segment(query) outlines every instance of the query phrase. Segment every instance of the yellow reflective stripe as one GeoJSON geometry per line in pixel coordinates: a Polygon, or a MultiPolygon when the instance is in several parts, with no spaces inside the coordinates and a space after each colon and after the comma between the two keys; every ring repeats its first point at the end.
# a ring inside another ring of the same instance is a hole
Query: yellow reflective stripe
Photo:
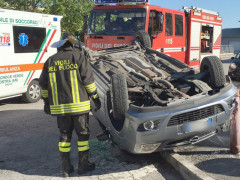
{"type": "Polygon", "coordinates": [[[66,104],[54,105],[50,105],[50,108],[53,109],[58,109],[67,108],[65,109],[74,108],[78,108],[90,106],[90,100],[89,100],[76,104],[72,103],[70,104],[66,104]]]}
{"type": "Polygon", "coordinates": [[[85,146],[81,147],[78,147],[78,151],[84,151],[89,150],[89,146],[85,146]]]}
{"type": "Polygon", "coordinates": [[[84,86],[89,94],[90,93],[91,93],[95,91],[96,90],[96,86],[95,81],[94,83],[84,86]]]}
{"type": "Polygon", "coordinates": [[[85,88],[88,88],[92,86],[96,86],[95,83],[95,82],[88,85],[85,85],[85,88]]]}
{"type": "Polygon", "coordinates": [[[95,99],[99,97],[98,94],[96,94],[91,96],[93,97],[91,98],[95,99]]]}
{"type": "Polygon", "coordinates": [[[51,110],[57,111],[60,110],[64,110],[62,109],[67,110],[74,110],[86,108],[90,107],[90,105],[86,106],[78,107],[76,107],[61,108],[51,108],[51,110]]]}
{"type": "Polygon", "coordinates": [[[66,109],[58,110],[52,110],[51,108],[51,114],[61,114],[70,113],[74,113],[88,111],[90,110],[90,107],[86,108],[84,108],[72,110],[73,109],[69,110],[64,110],[66,109]]]}
{"type": "Polygon", "coordinates": [[[42,97],[44,98],[48,98],[48,90],[42,90],[42,97]]]}
{"type": "Polygon", "coordinates": [[[96,91],[96,87],[89,89],[87,89],[87,92],[92,92],[96,91]]]}
{"type": "Polygon", "coordinates": [[[56,96],[56,103],[58,106],[58,93],[57,86],[56,75],[57,74],[53,73],[54,81],[55,90],[56,96]]]}
{"type": "Polygon", "coordinates": [[[72,90],[73,101],[74,103],[78,103],[80,102],[79,91],[78,85],[77,76],[76,70],[71,70],[70,73],[71,84],[72,90]]]}
{"type": "Polygon", "coordinates": [[[77,73],[75,69],[74,72],[75,80],[76,88],[77,102],[75,103],[79,103],[80,101],[79,88],[78,86],[77,73]]]}
{"type": "Polygon", "coordinates": [[[64,152],[70,152],[71,148],[72,147],[65,148],[59,147],[59,151],[64,152]]]}
{"type": "Polygon", "coordinates": [[[70,71],[70,75],[71,85],[72,90],[73,102],[76,103],[75,96],[74,84],[72,71],[70,71]]]}
{"type": "Polygon", "coordinates": [[[78,146],[85,146],[89,145],[89,141],[78,141],[78,146]]]}
{"type": "Polygon", "coordinates": [[[59,142],[59,147],[68,147],[72,144],[70,142],[59,142]]]}
{"type": "Polygon", "coordinates": [[[57,87],[56,76],[54,72],[53,73],[49,73],[49,75],[51,87],[52,92],[53,102],[54,105],[58,105],[58,98],[57,87]]]}
{"type": "Polygon", "coordinates": [[[88,90],[95,89],[96,87],[96,85],[95,85],[92,87],[85,88],[88,90]]]}
{"type": "Polygon", "coordinates": [[[70,113],[81,112],[90,110],[90,101],[88,101],[90,100],[86,101],[76,104],[72,103],[68,104],[54,105],[50,105],[51,114],[61,114],[70,113]]]}

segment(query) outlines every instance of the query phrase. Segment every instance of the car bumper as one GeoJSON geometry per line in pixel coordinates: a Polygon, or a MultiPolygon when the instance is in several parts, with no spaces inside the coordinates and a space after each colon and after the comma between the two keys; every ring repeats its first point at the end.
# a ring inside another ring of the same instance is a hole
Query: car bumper
{"type": "Polygon", "coordinates": [[[123,128],[120,132],[112,132],[113,138],[121,148],[135,154],[146,153],[150,153],[167,149],[169,149],[190,144],[194,144],[210,137],[220,131],[223,125],[229,123],[230,118],[235,106],[235,97],[237,90],[235,86],[230,83],[227,87],[223,88],[220,92],[214,95],[210,96],[205,95],[197,96],[188,100],[171,103],[168,107],[159,109],[155,107],[145,108],[130,106],[129,110],[126,112],[126,116],[123,128]],[[150,130],[145,130],[143,127],[143,123],[150,122],[151,120],[155,126],[150,130]],[[220,106],[220,110],[216,111],[214,110],[210,112],[210,114],[201,115],[201,113],[208,113],[209,109],[213,109],[220,106]],[[189,124],[191,128],[189,130],[189,124]],[[191,123],[189,123],[190,119],[191,123]]]}

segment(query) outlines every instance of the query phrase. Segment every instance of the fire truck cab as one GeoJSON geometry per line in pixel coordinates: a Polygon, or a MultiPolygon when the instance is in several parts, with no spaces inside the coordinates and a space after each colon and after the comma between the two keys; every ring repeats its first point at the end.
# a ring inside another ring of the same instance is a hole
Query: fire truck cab
{"type": "Polygon", "coordinates": [[[206,56],[215,56],[220,57],[221,36],[222,28],[222,19],[217,12],[210,11],[195,7],[188,8],[184,7],[184,11],[174,10],[156,6],[150,5],[148,0],[95,0],[95,6],[92,10],[90,15],[87,34],[85,36],[85,46],[93,50],[105,49],[132,44],[137,35],[145,45],[179,60],[195,68],[199,69],[200,61],[206,56]]]}

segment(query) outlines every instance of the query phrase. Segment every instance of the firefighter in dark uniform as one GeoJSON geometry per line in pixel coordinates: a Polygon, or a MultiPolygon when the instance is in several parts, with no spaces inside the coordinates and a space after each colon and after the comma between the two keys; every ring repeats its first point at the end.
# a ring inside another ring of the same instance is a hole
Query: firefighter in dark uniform
{"type": "Polygon", "coordinates": [[[97,110],[100,109],[101,105],[97,92],[91,67],[89,63],[80,51],[75,49],[74,44],[78,42],[73,35],[67,34],[64,39],[59,42],[60,44],[59,52],[48,58],[44,65],[44,67],[41,75],[39,81],[43,93],[42,97],[45,103],[44,108],[45,113],[57,116],[57,122],[60,133],[59,148],[62,161],[62,171],[64,177],[68,177],[74,170],[70,160],[70,155],[72,132],[74,128],[78,136],[78,150],[79,154],[78,173],[81,174],[95,169],[95,164],[90,162],[89,161],[89,138],[90,134],[88,125],[89,125],[90,97],[93,101],[97,110]]]}

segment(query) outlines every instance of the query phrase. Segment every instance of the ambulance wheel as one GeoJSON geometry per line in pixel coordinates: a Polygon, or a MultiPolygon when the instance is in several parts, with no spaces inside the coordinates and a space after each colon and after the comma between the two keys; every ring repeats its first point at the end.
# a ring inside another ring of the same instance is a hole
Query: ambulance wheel
{"type": "Polygon", "coordinates": [[[39,82],[36,80],[32,80],[29,85],[27,89],[27,92],[24,94],[23,94],[22,98],[24,102],[31,103],[33,103],[39,101],[41,97],[42,91],[39,85],[39,82]]]}
{"type": "Polygon", "coordinates": [[[218,57],[214,56],[210,56],[203,58],[203,59],[201,63],[200,70],[202,72],[207,72],[207,76],[206,74],[203,80],[204,81],[210,86],[213,88],[218,88],[224,86],[225,82],[225,76],[222,64],[218,57]]]}
{"type": "Polygon", "coordinates": [[[146,31],[142,30],[140,30],[136,32],[135,36],[135,40],[140,43],[143,47],[147,48],[151,48],[151,40],[149,35],[146,31]]]}
{"type": "Polygon", "coordinates": [[[121,125],[119,126],[123,125],[125,117],[125,113],[127,110],[129,106],[128,103],[128,92],[126,79],[124,75],[120,74],[114,74],[111,78],[111,83],[112,87],[111,92],[112,110],[114,119],[118,120],[121,125]]]}

